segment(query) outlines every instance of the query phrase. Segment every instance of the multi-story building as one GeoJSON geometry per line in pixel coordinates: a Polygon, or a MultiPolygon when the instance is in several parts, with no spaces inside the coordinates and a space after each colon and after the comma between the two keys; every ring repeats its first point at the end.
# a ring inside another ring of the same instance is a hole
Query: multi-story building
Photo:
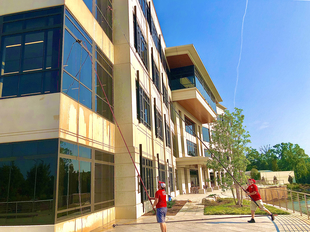
{"type": "Polygon", "coordinates": [[[208,157],[198,137],[207,142],[205,129],[216,117],[221,99],[193,45],[166,48],[153,2],[145,0],[71,0],[25,1],[3,1],[0,11],[0,64],[1,68],[0,79],[0,221],[1,231],[41,231],[43,226],[46,231],[90,231],[107,225],[116,219],[129,218],[138,218],[151,208],[147,195],[153,197],[159,180],[167,182],[167,192],[172,196],[192,191],[191,184],[198,186],[199,192],[203,192],[212,171],[207,169],[205,162],[208,157]],[[144,190],[136,169],[140,173],[148,194],[144,190]]]}

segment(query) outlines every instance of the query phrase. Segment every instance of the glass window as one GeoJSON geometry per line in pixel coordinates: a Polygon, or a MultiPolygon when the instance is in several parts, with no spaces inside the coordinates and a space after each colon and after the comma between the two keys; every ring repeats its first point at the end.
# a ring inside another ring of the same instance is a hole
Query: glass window
{"type": "Polygon", "coordinates": [[[80,206],[79,201],[79,184],[78,180],[79,174],[79,161],[70,159],[60,158],[59,161],[59,187],[58,193],[59,191],[58,200],[58,210],[65,209],[67,209],[80,206]]]}
{"type": "Polygon", "coordinates": [[[209,129],[204,127],[202,127],[203,141],[208,142],[210,142],[210,138],[209,129]]]}
{"type": "Polygon", "coordinates": [[[162,116],[156,108],[155,111],[155,131],[156,137],[161,138],[159,139],[163,140],[163,129],[162,116]]]}
{"type": "Polygon", "coordinates": [[[96,149],[95,154],[95,160],[108,162],[113,163],[114,163],[114,156],[115,155],[111,154],[105,152],[97,151],[96,149]]]}
{"type": "Polygon", "coordinates": [[[84,105],[91,109],[92,107],[92,103],[91,99],[92,95],[91,90],[90,92],[87,88],[80,84],[80,89],[79,102],[84,105]]]}
{"type": "MultiPolygon", "coordinates": [[[[112,113],[108,104],[100,98],[101,97],[96,96],[95,109],[97,113],[101,115],[107,119],[112,122],[114,121],[112,113]]],[[[112,109],[113,111],[113,106],[112,109]]]]}
{"type": "Polygon", "coordinates": [[[91,59],[88,52],[83,48],[82,51],[81,64],[80,62],[81,67],[79,69],[81,70],[79,70],[78,74],[80,81],[90,89],[92,89],[92,64],[91,59]]]}
{"type": "Polygon", "coordinates": [[[64,50],[64,69],[73,76],[77,76],[75,75],[79,74],[79,70],[81,65],[82,53],[82,48],[78,43],[77,44],[75,39],[66,29],[65,31],[64,50]]]}
{"type": "Polygon", "coordinates": [[[104,90],[106,94],[110,104],[113,105],[113,80],[111,76],[101,67],[99,63],[98,62],[96,68],[98,76],[100,80],[99,82],[98,78],[95,79],[96,90],[96,94],[100,96],[102,99],[106,100],[105,96],[102,90],[102,88],[103,87],[104,90]],[[101,84],[100,86],[100,83],[101,82],[101,84]]]}
{"type": "Polygon", "coordinates": [[[43,82],[43,93],[50,93],[59,92],[60,86],[60,84],[59,71],[54,71],[52,72],[45,72],[43,82]]]}
{"type": "Polygon", "coordinates": [[[18,32],[22,30],[23,28],[23,21],[16,21],[18,22],[13,22],[4,24],[3,29],[3,33],[18,32]]]}
{"type": "Polygon", "coordinates": [[[19,34],[18,36],[11,36],[5,37],[3,38],[2,53],[1,74],[2,75],[12,73],[18,73],[20,69],[21,50],[22,46],[21,42],[22,38],[19,34]]]}
{"type": "Polygon", "coordinates": [[[83,206],[91,203],[91,162],[79,161],[80,163],[80,175],[79,180],[80,178],[81,197],[81,203],[83,206]]]}
{"type": "Polygon", "coordinates": [[[112,1],[108,0],[96,0],[96,19],[103,30],[111,41],[112,41],[112,10],[113,12],[112,5],[112,1]]]}
{"type": "Polygon", "coordinates": [[[0,211],[1,215],[0,225],[16,225],[39,224],[50,224],[54,223],[54,188],[56,179],[57,161],[57,152],[58,140],[56,139],[36,141],[0,144],[0,157],[4,157],[11,158],[11,161],[0,162],[0,211]]]}
{"type": "Polygon", "coordinates": [[[68,74],[65,72],[63,72],[63,79],[62,92],[68,95],[77,101],[78,101],[79,89],[79,85],[78,81],[77,81],[68,74]]]}
{"type": "Polygon", "coordinates": [[[46,56],[45,65],[46,69],[50,69],[59,68],[60,64],[59,59],[60,61],[60,55],[61,45],[59,37],[60,39],[61,37],[61,33],[60,29],[56,29],[47,32],[47,37],[46,56]]]}
{"type": "Polygon", "coordinates": [[[95,203],[97,203],[105,201],[114,200],[114,166],[103,164],[96,163],[95,166],[95,203]]]}
{"type": "Polygon", "coordinates": [[[190,134],[195,136],[196,132],[195,125],[195,123],[185,116],[185,128],[186,132],[190,134]]]}
{"type": "Polygon", "coordinates": [[[18,95],[18,83],[19,77],[17,76],[9,76],[5,77],[1,77],[0,80],[0,98],[9,97],[14,97],[18,95]]]}
{"type": "Polygon", "coordinates": [[[187,142],[187,154],[190,156],[198,156],[197,149],[197,144],[194,143],[188,140],[186,140],[187,142]]]}
{"type": "Polygon", "coordinates": [[[78,146],[75,144],[70,143],[68,142],[60,141],[60,153],[63,154],[75,156],[78,156],[78,146]]]}
{"type": "MultiPolygon", "coordinates": [[[[142,167],[141,177],[147,190],[150,197],[154,197],[154,181],[153,174],[154,176],[153,162],[152,160],[146,159],[142,157],[142,162],[141,169],[142,167]]],[[[143,201],[146,201],[148,198],[146,193],[141,183],[141,192],[143,193],[142,196],[143,201]]]]}
{"type": "Polygon", "coordinates": [[[1,40],[0,61],[1,65],[0,88],[0,98],[9,97],[19,97],[23,95],[27,95],[48,93],[60,91],[59,84],[60,79],[59,72],[57,73],[55,69],[60,69],[61,55],[62,31],[60,28],[62,20],[61,11],[62,7],[50,9],[18,14],[11,16],[5,16],[2,25],[6,36],[2,36],[1,40]],[[53,75],[40,72],[47,69],[52,69],[53,75]],[[16,32],[21,33],[18,35],[7,35],[16,32]],[[56,14],[49,16],[44,15],[49,13],[56,14]],[[9,22],[11,20],[19,20],[21,21],[9,22]],[[15,76],[8,76],[15,73],[15,76]],[[32,17],[43,16],[39,18],[32,17]],[[25,75],[22,73],[30,73],[25,75]]]}
{"type": "Polygon", "coordinates": [[[25,75],[21,75],[20,77],[19,88],[19,94],[24,95],[33,94],[37,94],[41,93],[42,89],[42,77],[43,73],[41,72],[37,73],[33,73],[25,75]]]}
{"type": "Polygon", "coordinates": [[[83,45],[87,47],[87,48],[90,52],[92,51],[91,46],[92,40],[82,28],[77,22],[66,9],[66,15],[67,17],[65,19],[65,24],[69,29],[77,38],[77,39],[81,40],[83,45]]]}
{"type": "Polygon", "coordinates": [[[92,150],[89,148],[81,146],[79,146],[79,157],[82,157],[91,159],[92,150]]]}

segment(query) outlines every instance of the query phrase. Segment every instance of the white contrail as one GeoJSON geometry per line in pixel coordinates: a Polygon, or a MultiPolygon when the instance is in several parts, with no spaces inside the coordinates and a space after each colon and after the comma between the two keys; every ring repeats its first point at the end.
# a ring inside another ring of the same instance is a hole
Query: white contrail
{"type": "Polygon", "coordinates": [[[243,33],[244,23],[245,17],[247,12],[248,0],[246,0],[246,4],[245,11],[243,17],[242,23],[241,34],[241,44],[239,56],[239,59],[237,67],[237,74],[236,83],[234,95],[234,108],[235,106],[235,101],[237,88],[239,76],[239,68],[241,60],[242,51],[243,43],[243,33]]]}

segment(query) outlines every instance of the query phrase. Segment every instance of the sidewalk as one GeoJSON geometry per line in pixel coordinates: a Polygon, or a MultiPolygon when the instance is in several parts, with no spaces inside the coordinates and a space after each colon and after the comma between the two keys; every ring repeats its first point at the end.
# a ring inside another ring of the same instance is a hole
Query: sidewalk
{"type": "MultiPolygon", "coordinates": [[[[179,231],[183,232],[190,231],[196,232],[201,231],[214,231],[218,232],[237,231],[273,232],[279,231],[273,222],[267,217],[256,217],[256,223],[250,224],[246,221],[250,220],[250,216],[240,218],[228,219],[230,217],[235,217],[235,215],[203,215],[203,209],[204,207],[201,203],[202,199],[210,194],[217,194],[221,197],[231,197],[229,193],[222,194],[220,190],[211,193],[203,194],[191,194],[181,195],[175,198],[177,200],[189,200],[192,202],[187,202],[176,216],[167,216],[166,220],[167,222],[167,231],[179,231]],[[185,221],[188,220],[196,220],[199,219],[209,219],[211,220],[191,221],[185,221]],[[175,221],[181,221],[184,220],[183,222],[172,222],[175,221]],[[227,219],[221,219],[226,217],[227,219]]],[[[103,231],[119,232],[144,231],[160,231],[159,224],[156,223],[156,216],[143,216],[136,220],[117,220],[116,223],[121,225],[114,228],[110,227],[103,231]],[[150,222],[154,222],[154,224],[127,225],[123,226],[120,224],[146,223],[150,222]]]]}

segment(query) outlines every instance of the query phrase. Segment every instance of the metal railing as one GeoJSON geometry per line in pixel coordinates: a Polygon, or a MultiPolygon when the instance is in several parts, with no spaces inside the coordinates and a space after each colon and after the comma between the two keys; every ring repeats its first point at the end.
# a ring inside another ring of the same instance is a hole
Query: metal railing
{"type": "Polygon", "coordinates": [[[310,194],[305,193],[301,192],[298,192],[286,189],[286,185],[285,187],[275,187],[263,188],[259,188],[259,192],[261,196],[264,203],[270,204],[274,206],[288,210],[292,210],[294,213],[297,212],[302,216],[303,215],[307,215],[309,221],[310,219],[310,214],[309,216],[310,206],[310,194]]]}

